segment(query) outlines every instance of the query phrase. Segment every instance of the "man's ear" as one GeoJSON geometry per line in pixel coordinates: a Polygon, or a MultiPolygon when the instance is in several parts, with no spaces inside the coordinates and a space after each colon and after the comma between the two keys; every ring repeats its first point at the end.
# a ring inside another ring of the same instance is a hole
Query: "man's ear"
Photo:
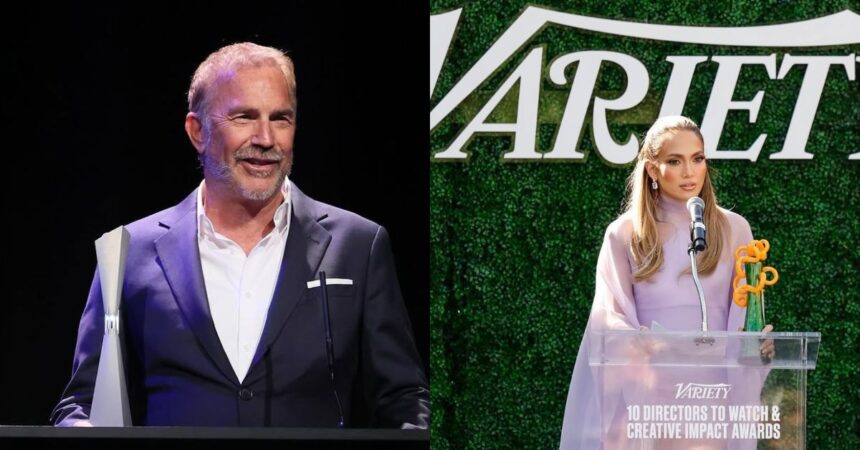
{"type": "Polygon", "coordinates": [[[203,125],[199,115],[193,112],[189,112],[186,116],[185,121],[185,130],[192,144],[197,151],[198,155],[202,155],[204,148],[203,125]]]}

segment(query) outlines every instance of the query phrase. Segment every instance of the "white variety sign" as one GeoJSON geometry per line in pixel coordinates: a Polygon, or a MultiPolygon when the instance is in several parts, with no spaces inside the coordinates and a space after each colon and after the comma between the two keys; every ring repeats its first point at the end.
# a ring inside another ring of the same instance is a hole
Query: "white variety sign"
{"type": "MultiPolygon", "coordinates": [[[[578,51],[554,57],[548,68],[549,81],[560,86],[571,86],[552,149],[539,152],[535,147],[538,122],[538,109],[544,63],[544,47],[536,47],[531,50],[448,147],[435,154],[436,160],[466,160],[469,156],[462,149],[478,133],[509,133],[513,135],[513,148],[502,156],[504,160],[582,160],[586,155],[577,149],[591,101],[594,97],[591,114],[595,146],[601,157],[610,164],[625,164],[635,159],[640,145],[632,133],[624,143],[617,143],[610,135],[606,112],[633,109],[644,100],[650,84],[649,72],[642,63],[630,55],[608,51],[578,51]],[[605,62],[616,64],[626,73],[627,86],[620,96],[610,99],[594,96],[600,66],[605,62]],[[517,82],[519,86],[516,121],[511,123],[486,122],[488,118],[517,82]],[[575,73],[569,81],[565,74],[568,66],[578,63],[575,73]]],[[[589,17],[529,6],[487,51],[441,99],[430,112],[430,131],[434,128],[545,26],[552,24],[614,35],[664,41],[710,45],[771,48],[793,48],[860,44],[860,15],[848,10],[818,19],[776,25],[741,27],[698,27],[637,23],[589,17]]],[[[855,81],[858,58],[854,53],[846,55],[797,56],[786,53],[778,60],[775,53],[770,55],[732,56],[670,55],[665,58],[673,66],[658,116],[681,114],[698,64],[711,61],[719,65],[701,125],[707,157],[717,159],[745,159],[756,162],[767,137],[763,132],[747,149],[717,149],[728,113],[733,110],[747,110],[750,124],[756,122],[765,95],[762,89],[750,100],[732,100],[742,67],[752,65],[763,66],[770,80],[782,80],[795,67],[806,67],[781,151],[770,155],[770,159],[812,159],[814,155],[805,149],[831,65],[841,67],[849,81],[855,81]]],[[[431,99],[445,59],[451,45],[462,9],[430,16],[430,93],[431,99]]],[[[860,160],[858,151],[848,157],[852,160],[860,160]]],[[[856,103],[859,98],[845,99],[856,103]]]]}

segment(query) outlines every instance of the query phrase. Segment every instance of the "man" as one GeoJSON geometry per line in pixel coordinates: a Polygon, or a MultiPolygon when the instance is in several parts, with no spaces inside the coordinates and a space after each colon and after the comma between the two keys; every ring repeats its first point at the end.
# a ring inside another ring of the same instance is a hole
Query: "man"
{"type": "MultiPolygon", "coordinates": [[[[122,302],[122,328],[130,402],[134,425],[261,426],[334,427],[344,418],[349,427],[353,397],[363,394],[371,411],[372,426],[426,428],[429,420],[428,388],[397,282],[387,232],[378,225],[349,212],[310,199],[289,181],[296,114],[296,86],[292,61],[279,50],[250,43],[226,46],[209,56],[195,72],[190,89],[185,129],[202,162],[204,179],[199,188],[178,205],[128,225],[130,236],[122,302]],[[327,291],[333,341],[335,384],[330,380],[321,290],[327,291]],[[320,286],[320,271],[327,275],[326,287],[320,286]]],[[[100,286],[96,275],[81,321],[72,378],[51,418],[56,425],[87,425],[103,333],[103,312],[100,286]]]]}

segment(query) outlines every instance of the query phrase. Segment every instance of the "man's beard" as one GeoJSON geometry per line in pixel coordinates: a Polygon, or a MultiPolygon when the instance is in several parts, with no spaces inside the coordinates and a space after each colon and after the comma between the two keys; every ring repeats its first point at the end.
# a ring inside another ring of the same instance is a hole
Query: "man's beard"
{"type": "MultiPolygon", "coordinates": [[[[279,172],[271,185],[263,190],[253,190],[243,187],[236,179],[232,171],[234,166],[215,158],[210,158],[207,150],[202,153],[200,160],[205,174],[209,174],[218,182],[226,186],[231,190],[239,194],[242,199],[254,201],[265,201],[273,197],[280,190],[285,178],[291,173],[292,162],[291,158],[282,152],[275,150],[263,150],[257,147],[250,146],[241,148],[231,156],[237,162],[246,159],[253,159],[278,162],[272,169],[279,172]],[[282,168],[280,164],[284,158],[288,159],[287,163],[282,168]]],[[[251,171],[250,176],[258,177],[251,171]]],[[[260,178],[269,178],[269,176],[260,176],[260,178]]]]}

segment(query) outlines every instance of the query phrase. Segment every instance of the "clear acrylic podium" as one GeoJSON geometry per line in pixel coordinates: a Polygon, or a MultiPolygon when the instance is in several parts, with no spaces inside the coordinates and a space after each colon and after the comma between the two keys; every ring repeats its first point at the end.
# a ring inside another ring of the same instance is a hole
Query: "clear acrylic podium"
{"type": "Polygon", "coordinates": [[[821,333],[807,332],[800,333],[700,332],[606,330],[593,332],[589,345],[589,363],[595,379],[600,408],[600,435],[603,449],[804,449],[806,433],[806,393],[807,371],[815,368],[821,333]],[[773,358],[762,357],[761,346],[768,348],[773,343],[773,358]]]}

